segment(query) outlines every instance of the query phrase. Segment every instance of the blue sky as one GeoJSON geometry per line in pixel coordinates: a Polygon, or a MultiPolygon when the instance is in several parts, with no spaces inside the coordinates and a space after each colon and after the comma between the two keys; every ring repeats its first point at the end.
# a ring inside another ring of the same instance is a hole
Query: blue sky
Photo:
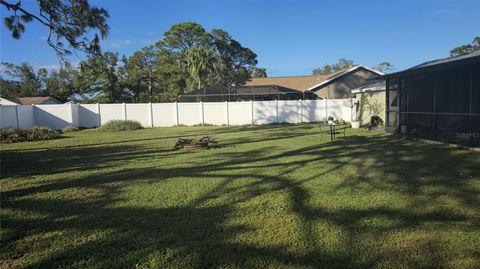
{"type": "MultiPolygon", "coordinates": [[[[390,61],[398,71],[425,61],[448,56],[449,50],[453,47],[471,42],[475,36],[480,35],[480,1],[440,1],[403,2],[391,1],[338,1],[334,2],[318,1],[268,1],[264,2],[244,1],[240,2],[232,1],[189,2],[185,1],[168,2],[162,1],[124,1],[104,0],[91,3],[106,8],[110,13],[109,23],[111,30],[107,39],[103,41],[103,50],[114,51],[127,56],[147,45],[155,43],[172,24],[188,21],[197,22],[209,31],[213,28],[220,28],[225,30],[241,43],[258,54],[259,66],[267,68],[269,76],[302,75],[309,75],[314,67],[336,62],[341,57],[352,59],[357,63],[373,66],[383,61],[390,61]]],[[[58,66],[58,60],[45,41],[48,31],[38,24],[31,22],[21,40],[13,40],[2,24],[0,39],[1,60],[16,63],[27,61],[36,67],[45,67],[50,68],[58,66]]],[[[33,1],[24,1],[29,8],[35,5],[33,1]]],[[[71,62],[78,62],[82,58],[72,57],[71,62]]],[[[6,13],[6,9],[0,7],[2,18],[6,13]]]]}

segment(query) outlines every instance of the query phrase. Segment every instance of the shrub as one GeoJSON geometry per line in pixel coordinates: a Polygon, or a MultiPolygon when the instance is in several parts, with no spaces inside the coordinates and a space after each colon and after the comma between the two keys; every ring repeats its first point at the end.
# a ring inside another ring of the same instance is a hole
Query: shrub
{"type": "Polygon", "coordinates": [[[47,127],[39,126],[35,126],[26,130],[26,136],[27,134],[26,140],[30,141],[43,140],[47,140],[54,139],[59,137],[61,133],[59,130],[55,130],[47,127]]]}
{"type": "Polygon", "coordinates": [[[66,126],[68,127],[64,127],[61,131],[63,132],[61,133],[75,132],[80,130],[80,129],[74,126],[66,126]]]}
{"type": "Polygon", "coordinates": [[[58,138],[60,135],[60,131],[44,127],[35,126],[25,130],[21,130],[9,128],[4,128],[0,129],[1,137],[1,143],[12,143],[25,141],[29,141],[46,140],[58,138]]]}
{"type": "Polygon", "coordinates": [[[136,130],[141,129],[143,128],[140,123],[136,121],[126,120],[113,120],[106,123],[99,128],[99,130],[104,131],[114,132],[119,131],[136,130]]]}
{"type": "Polygon", "coordinates": [[[11,143],[20,142],[26,139],[26,131],[18,130],[11,128],[1,128],[0,131],[0,139],[2,143],[11,143]]]}
{"type": "Polygon", "coordinates": [[[0,131],[0,138],[2,141],[6,139],[11,135],[14,134],[16,130],[12,128],[1,128],[0,131]]]}

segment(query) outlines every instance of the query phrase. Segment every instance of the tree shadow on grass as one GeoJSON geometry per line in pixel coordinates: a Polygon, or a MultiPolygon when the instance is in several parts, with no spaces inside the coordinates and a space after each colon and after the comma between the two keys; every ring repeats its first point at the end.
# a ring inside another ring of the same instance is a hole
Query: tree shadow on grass
{"type": "MultiPolygon", "coordinates": [[[[470,244],[458,253],[451,250],[457,246],[445,246],[446,234],[452,227],[466,234],[478,235],[480,208],[478,181],[480,162],[478,156],[474,153],[411,142],[393,137],[371,137],[351,136],[335,142],[307,146],[291,150],[267,147],[237,152],[218,152],[212,162],[202,163],[186,160],[177,167],[162,167],[142,169],[128,169],[51,182],[37,186],[1,192],[2,208],[9,211],[31,212],[44,217],[29,220],[2,214],[2,228],[8,232],[2,238],[2,259],[5,265],[13,265],[32,250],[20,242],[29,238],[38,238],[32,242],[46,241],[45,248],[53,248],[57,239],[48,237],[49,234],[64,233],[67,238],[81,237],[85,242],[70,245],[39,257],[28,265],[35,267],[133,267],[137,265],[148,267],[207,268],[230,267],[280,267],[342,268],[403,267],[430,268],[455,267],[451,262],[455,255],[462,254],[475,264],[480,260],[478,252],[470,244]],[[239,213],[238,206],[276,193],[286,193],[288,201],[285,214],[293,215],[300,220],[296,225],[306,249],[299,251],[291,245],[263,245],[239,241],[234,239],[259,230],[257,226],[245,224],[232,224],[228,221],[239,213]],[[134,184],[148,188],[149,184],[186,178],[218,182],[213,188],[176,206],[152,207],[117,206],[125,201],[126,188],[134,184]],[[346,192],[354,198],[382,192],[404,198],[403,205],[390,205],[380,202],[364,205],[331,206],[328,202],[346,192]],[[323,233],[325,228],[317,229],[319,223],[325,223],[339,230],[337,247],[330,247],[323,233]],[[68,192],[72,189],[85,189],[86,197],[41,199],[42,195],[68,192]],[[339,174],[342,180],[319,193],[312,186],[339,174]],[[315,195],[325,195],[321,203],[315,195]],[[301,176],[303,169],[310,169],[309,173],[301,176]],[[250,178],[241,184],[236,183],[243,178],[250,178]],[[18,257],[10,257],[8,253],[17,253],[18,257]],[[449,199],[449,204],[442,204],[443,199],[449,199]]],[[[111,158],[126,152],[133,150],[127,147],[113,152],[111,158]]],[[[141,152],[131,158],[142,158],[141,152]]],[[[467,263],[458,267],[468,267],[467,263]]]]}

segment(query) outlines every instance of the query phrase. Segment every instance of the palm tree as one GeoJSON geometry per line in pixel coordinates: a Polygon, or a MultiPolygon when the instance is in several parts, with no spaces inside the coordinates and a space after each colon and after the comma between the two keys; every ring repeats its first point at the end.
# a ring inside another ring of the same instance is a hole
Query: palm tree
{"type": "Polygon", "coordinates": [[[217,71],[218,63],[218,58],[215,53],[211,48],[203,46],[196,46],[198,47],[193,47],[187,50],[185,59],[183,62],[184,67],[197,84],[199,90],[203,86],[206,79],[210,74],[217,71]]]}

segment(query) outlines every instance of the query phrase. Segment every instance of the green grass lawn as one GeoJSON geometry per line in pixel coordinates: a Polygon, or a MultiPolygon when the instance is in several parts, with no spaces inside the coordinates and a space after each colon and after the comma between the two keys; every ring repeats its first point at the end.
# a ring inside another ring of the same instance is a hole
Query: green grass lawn
{"type": "Polygon", "coordinates": [[[480,153],[441,145],[432,145],[361,130],[347,130],[347,136],[330,144],[328,136],[320,137],[318,124],[231,127],[184,127],[145,129],[137,131],[110,133],[88,130],[66,134],[62,139],[1,145],[1,241],[0,268],[45,268],[299,268],[480,268],[480,153]],[[219,142],[218,148],[199,151],[172,151],[177,137],[195,137],[208,134],[216,136],[219,142]]]}

